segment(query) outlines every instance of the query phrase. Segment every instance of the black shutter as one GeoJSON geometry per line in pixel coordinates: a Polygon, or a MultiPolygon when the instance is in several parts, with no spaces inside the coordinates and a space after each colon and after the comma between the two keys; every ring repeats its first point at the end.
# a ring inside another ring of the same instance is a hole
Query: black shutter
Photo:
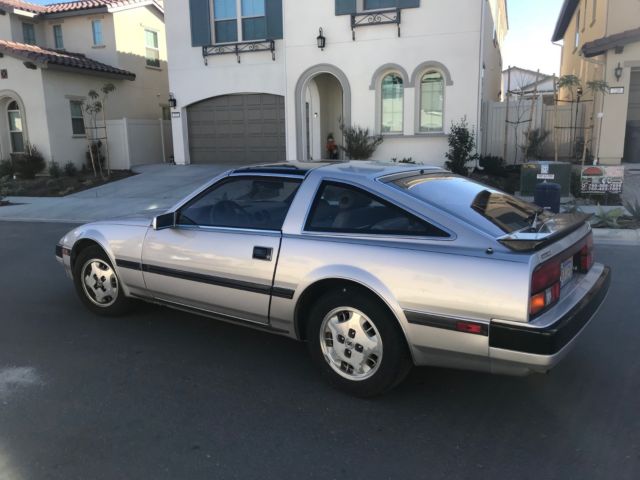
{"type": "Polygon", "coordinates": [[[210,13],[209,0],[189,0],[190,18],[191,30],[192,46],[205,46],[211,44],[211,23],[212,19],[210,13]]]}
{"type": "Polygon", "coordinates": [[[266,13],[267,35],[267,39],[283,39],[283,17],[282,0],[266,0],[266,13]]]}
{"type": "Polygon", "coordinates": [[[349,14],[356,13],[356,0],[335,0],[335,15],[345,15],[349,14]]]}
{"type": "Polygon", "coordinates": [[[400,8],[412,8],[419,7],[420,5],[420,0],[397,0],[397,6],[400,8]]]}

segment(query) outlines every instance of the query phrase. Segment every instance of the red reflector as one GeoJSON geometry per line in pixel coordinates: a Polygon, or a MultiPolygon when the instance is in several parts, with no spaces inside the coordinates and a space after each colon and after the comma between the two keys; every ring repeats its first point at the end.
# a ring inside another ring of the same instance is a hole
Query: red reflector
{"type": "Polygon", "coordinates": [[[483,334],[483,326],[479,324],[464,322],[456,322],[456,329],[462,332],[474,334],[483,334]]]}

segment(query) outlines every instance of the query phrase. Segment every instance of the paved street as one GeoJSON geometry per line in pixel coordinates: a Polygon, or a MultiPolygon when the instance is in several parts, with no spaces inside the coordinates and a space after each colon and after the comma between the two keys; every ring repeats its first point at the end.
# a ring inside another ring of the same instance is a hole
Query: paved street
{"type": "Polygon", "coordinates": [[[290,340],[154,306],[142,305],[126,318],[106,319],[91,315],[81,304],[54,258],[54,244],[70,226],[50,223],[0,222],[0,480],[62,479],[201,479],[254,478],[391,479],[438,478],[597,479],[640,479],[640,311],[638,247],[598,246],[597,258],[613,266],[613,286],[607,301],[574,350],[551,375],[514,378],[430,368],[415,369],[402,386],[383,398],[365,401],[349,397],[329,388],[314,370],[303,346],[290,340]]]}

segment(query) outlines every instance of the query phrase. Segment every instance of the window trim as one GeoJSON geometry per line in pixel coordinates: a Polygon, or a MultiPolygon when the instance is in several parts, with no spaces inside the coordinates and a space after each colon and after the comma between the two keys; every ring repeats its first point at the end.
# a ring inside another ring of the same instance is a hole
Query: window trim
{"type": "Polygon", "coordinates": [[[318,184],[314,192],[313,200],[307,210],[302,227],[302,234],[317,236],[325,236],[349,238],[358,237],[363,237],[369,239],[395,239],[441,241],[450,241],[455,240],[456,236],[450,229],[444,227],[438,223],[433,221],[405,206],[401,206],[379,192],[374,192],[360,185],[345,180],[323,179],[318,184]],[[383,231],[379,233],[356,231],[351,232],[343,230],[325,229],[314,229],[310,228],[310,222],[320,200],[323,190],[327,185],[331,185],[343,188],[350,188],[361,192],[372,197],[378,202],[386,206],[397,209],[410,217],[413,217],[421,223],[426,223],[437,229],[441,230],[447,236],[434,236],[422,234],[412,235],[405,232],[399,233],[392,233],[387,231],[383,231]]]}
{"type": "Polygon", "coordinates": [[[367,8],[367,2],[371,0],[361,0],[361,5],[357,5],[362,7],[357,11],[364,13],[369,12],[373,12],[387,10],[392,10],[398,8],[397,6],[397,2],[396,1],[392,1],[393,5],[383,7],[371,8],[367,8]]]}
{"type": "Polygon", "coordinates": [[[597,12],[598,0],[592,0],[592,17],[591,21],[590,26],[593,26],[596,22],[597,16],[597,12]]]}
{"type": "Polygon", "coordinates": [[[293,204],[303,182],[305,179],[299,176],[285,175],[259,174],[238,174],[232,173],[216,181],[188,199],[178,207],[173,210],[176,216],[176,224],[174,228],[178,229],[205,230],[223,230],[233,232],[265,232],[282,234],[282,229],[285,224],[293,204]],[[229,182],[239,179],[260,179],[268,178],[297,182],[298,187],[290,204],[281,226],[279,230],[247,227],[218,226],[208,225],[192,225],[180,223],[180,216],[182,211],[205,196],[215,188],[217,188],[229,182]]]}
{"type": "Polygon", "coordinates": [[[64,44],[64,37],[63,33],[62,26],[61,24],[55,24],[53,25],[52,26],[52,30],[54,42],[54,48],[58,50],[63,50],[65,49],[64,44]],[[56,33],[57,30],[59,32],[59,36],[60,44],[58,44],[58,37],[56,33]]]}
{"type": "Polygon", "coordinates": [[[402,72],[395,69],[384,70],[380,75],[379,84],[379,90],[377,90],[377,97],[376,101],[378,104],[379,117],[377,120],[377,128],[380,134],[384,136],[402,136],[405,132],[405,99],[406,79],[402,72]],[[391,131],[387,132],[383,131],[384,112],[383,99],[383,84],[385,79],[390,75],[394,75],[400,79],[402,83],[402,96],[401,100],[402,108],[402,112],[401,116],[402,120],[401,129],[398,131],[391,131]]]}
{"type": "Polygon", "coordinates": [[[91,22],[92,35],[93,47],[102,47],[105,45],[104,42],[104,37],[103,24],[102,19],[92,19],[91,22]],[[100,26],[100,44],[95,41],[97,40],[96,35],[95,25],[96,25],[99,24],[100,26]]]}
{"type": "Polygon", "coordinates": [[[579,7],[576,11],[575,31],[574,42],[574,52],[577,51],[580,45],[581,35],[580,27],[581,23],[581,10],[579,7]]]}
{"type": "Polygon", "coordinates": [[[22,21],[22,27],[23,41],[25,44],[32,45],[37,45],[37,38],[35,24],[28,22],[22,21]],[[26,31],[29,27],[32,35],[32,38],[28,39],[33,41],[29,42],[25,35],[26,31]]]}
{"type": "Polygon", "coordinates": [[[444,72],[438,68],[430,67],[420,71],[418,76],[416,74],[416,82],[414,86],[416,93],[415,128],[415,134],[420,136],[439,135],[445,133],[446,117],[446,100],[447,78],[444,72]],[[441,76],[443,96],[442,97],[442,130],[422,130],[421,125],[422,95],[422,78],[429,73],[437,73],[441,76]]]}
{"type": "Polygon", "coordinates": [[[6,113],[7,124],[8,122],[7,128],[9,135],[11,153],[24,153],[24,148],[26,145],[25,137],[25,133],[23,113],[21,108],[21,104],[15,99],[11,99],[7,106],[6,113]],[[18,112],[21,124],[21,130],[11,130],[10,112],[18,112]],[[23,150],[15,150],[15,147],[12,134],[16,134],[18,133],[21,135],[22,139],[23,150]],[[15,102],[17,109],[13,108],[9,108],[15,102]]]}
{"type": "Polygon", "coordinates": [[[75,103],[79,103],[81,107],[81,113],[82,111],[82,105],[83,101],[78,99],[69,99],[70,112],[71,124],[72,137],[77,138],[81,138],[86,137],[86,129],[84,125],[84,116],[74,116],[73,114],[72,105],[75,103]],[[74,132],[73,125],[73,119],[81,119],[83,122],[83,127],[84,133],[78,133],[74,132]]]}
{"type": "Polygon", "coordinates": [[[143,32],[144,30],[145,55],[145,63],[146,67],[161,69],[160,48],[160,38],[159,31],[148,27],[144,27],[143,32]],[[157,54],[157,65],[149,63],[150,58],[147,56],[148,50],[154,50],[157,54]],[[151,33],[155,35],[155,38],[157,45],[156,47],[149,46],[147,43],[147,33],[151,33]]]}
{"type": "Polygon", "coordinates": [[[211,12],[212,18],[211,25],[213,45],[225,45],[238,43],[266,41],[269,38],[259,38],[248,40],[244,38],[243,20],[248,19],[265,18],[265,34],[266,32],[266,18],[267,6],[266,4],[267,0],[263,0],[265,15],[243,16],[242,7],[242,0],[234,0],[236,3],[236,16],[227,18],[216,18],[215,5],[215,0],[211,0],[211,12]],[[230,21],[235,19],[236,23],[236,40],[227,42],[218,42],[216,36],[216,22],[230,21]]]}

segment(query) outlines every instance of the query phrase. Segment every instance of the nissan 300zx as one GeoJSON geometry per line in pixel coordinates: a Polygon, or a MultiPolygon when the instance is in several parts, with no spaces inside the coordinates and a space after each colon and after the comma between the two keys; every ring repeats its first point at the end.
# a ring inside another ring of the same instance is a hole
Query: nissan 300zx
{"type": "Polygon", "coordinates": [[[610,282],[610,268],[594,262],[592,233],[585,214],[553,214],[499,191],[435,167],[359,162],[337,163],[290,163],[233,169],[217,177],[167,211],[152,218],[142,215],[87,224],[70,231],[58,244],[55,251],[85,305],[95,314],[122,315],[136,298],[306,341],[313,361],[333,384],[357,396],[379,395],[399,384],[413,365],[428,365],[516,375],[549,371],[569,351],[606,296],[610,282]]]}

